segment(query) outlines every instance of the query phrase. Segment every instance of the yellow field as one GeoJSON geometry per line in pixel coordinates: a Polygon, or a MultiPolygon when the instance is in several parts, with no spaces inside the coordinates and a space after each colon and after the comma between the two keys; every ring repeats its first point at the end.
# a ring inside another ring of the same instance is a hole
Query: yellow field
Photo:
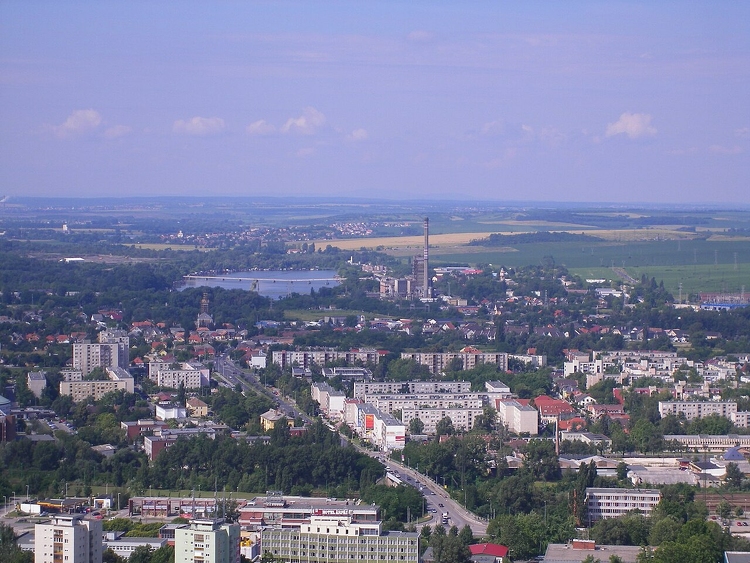
{"type": "MultiPolygon", "coordinates": [[[[405,251],[411,252],[422,247],[423,243],[423,236],[413,236],[361,238],[352,239],[328,240],[315,240],[315,246],[322,249],[329,244],[344,250],[357,250],[361,248],[373,249],[381,247],[387,252],[398,255],[405,251]]],[[[577,234],[583,233],[611,241],[636,241],[662,239],[687,239],[694,238],[693,234],[668,228],[652,229],[592,230],[578,230],[570,227],[553,229],[552,232],[567,232],[577,234]]],[[[462,252],[470,252],[475,249],[486,250],[481,247],[465,247],[471,240],[486,238],[491,232],[472,232],[470,233],[453,233],[430,235],[430,248],[445,250],[449,248],[460,248],[462,252]]],[[[514,225],[521,225],[522,222],[505,221],[497,224],[514,225]]],[[[493,231],[500,234],[508,235],[517,234],[509,231],[493,231]]],[[[493,251],[512,250],[513,249],[500,249],[493,247],[493,251]]]]}

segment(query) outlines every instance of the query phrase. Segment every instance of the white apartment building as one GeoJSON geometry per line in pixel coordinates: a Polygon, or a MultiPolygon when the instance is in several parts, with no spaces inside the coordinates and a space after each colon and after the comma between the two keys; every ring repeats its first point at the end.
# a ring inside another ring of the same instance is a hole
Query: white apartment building
{"type": "Polygon", "coordinates": [[[392,415],[381,412],[379,416],[375,417],[372,438],[373,444],[379,449],[385,452],[389,452],[395,449],[403,449],[405,444],[406,427],[402,422],[394,418],[392,415]]]}
{"type": "Polygon", "coordinates": [[[493,364],[497,366],[499,371],[506,371],[508,355],[505,353],[493,353],[489,352],[485,353],[473,348],[467,347],[458,352],[402,352],[401,357],[403,359],[412,360],[421,365],[427,366],[431,374],[438,374],[443,372],[454,359],[459,359],[462,364],[461,370],[470,370],[481,364],[493,364]]]}
{"type": "Polygon", "coordinates": [[[27,376],[27,385],[29,389],[35,397],[40,398],[44,389],[45,389],[47,384],[46,377],[46,372],[42,371],[36,372],[29,372],[27,376]]]}
{"type": "Polygon", "coordinates": [[[382,411],[390,413],[407,409],[431,408],[438,409],[456,409],[460,408],[471,409],[482,409],[487,402],[487,395],[483,393],[477,393],[455,394],[447,393],[445,394],[425,394],[403,395],[366,395],[364,401],[382,411]]]}
{"type": "Polygon", "coordinates": [[[509,431],[518,434],[527,433],[532,436],[538,435],[539,421],[539,414],[537,410],[528,405],[523,405],[515,400],[508,399],[497,401],[497,406],[498,416],[502,424],[506,425],[509,431]]]}
{"type": "Polygon", "coordinates": [[[100,520],[92,520],[84,519],[82,515],[53,515],[49,523],[35,524],[35,563],[102,563],[102,524],[100,520]]]}
{"type": "Polygon", "coordinates": [[[178,389],[181,383],[186,389],[193,389],[203,387],[209,385],[209,370],[201,364],[170,362],[149,362],[149,378],[159,386],[174,389],[178,389]]]}
{"type": "Polygon", "coordinates": [[[92,396],[96,401],[100,399],[109,392],[123,390],[128,393],[134,393],[134,379],[130,373],[119,367],[109,367],[105,370],[109,380],[88,381],[78,380],[66,380],[61,382],[59,389],[60,394],[71,396],[74,402],[81,402],[92,396]]]}
{"type": "Polygon", "coordinates": [[[80,370],[83,376],[87,375],[97,367],[120,367],[121,362],[119,354],[121,346],[117,343],[92,343],[86,340],[82,343],[76,343],[72,344],[72,367],[76,370],[80,370]]]}
{"type": "Polygon", "coordinates": [[[324,366],[331,362],[343,360],[348,364],[358,363],[375,365],[379,363],[381,354],[378,350],[370,349],[360,349],[344,351],[329,349],[321,350],[281,350],[273,351],[271,360],[282,368],[295,364],[299,367],[308,368],[312,365],[324,366]]]}
{"type": "Polygon", "coordinates": [[[311,387],[311,398],[319,403],[322,412],[327,416],[335,418],[343,418],[346,397],[343,392],[335,389],[325,382],[313,383],[311,387]]]}
{"type": "Polygon", "coordinates": [[[633,489],[611,488],[587,488],[586,493],[589,521],[594,522],[601,519],[617,518],[632,510],[638,510],[648,517],[661,499],[661,492],[656,489],[633,489]]]}
{"type": "Polygon", "coordinates": [[[466,393],[470,392],[471,386],[471,382],[467,381],[408,381],[404,382],[355,382],[353,394],[354,398],[363,399],[366,395],[385,394],[426,394],[449,393],[466,393]]]}
{"type": "Polygon", "coordinates": [[[423,433],[428,434],[435,434],[437,423],[444,418],[449,417],[455,429],[459,431],[468,431],[472,429],[478,416],[483,415],[483,408],[416,408],[402,410],[402,421],[407,428],[413,418],[417,418],[421,420],[424,425],[423,433]]]}
{"type": "Polygon", "coordinates": [[[417,563],[419,559],[419,535],[415,532],[383,532],[381,522],[361,522],[353,520],[351,516],[335,514],[330,511],[321,511],[320,515],[313,515],[309,522],[298,527],[284,528],[280,527],[264,528],[261,534],[261,552],[268,552],[278,561],[316,563],[348,563],[364,561],[371,563],[417,563]]]}
{"type": "Polygon", "coordinates": [[[189,527],[175,529],[175,563],[240,563],[240,525],[227,523],[222,519],[196,519],[190,521],[189,527]]]}
{"type": "Polygon", "coordinates": [[[670,414],[676,415],[683,414],[687,420],[705,417],[714,414],[728,418],[737,412],[737,403],[726,401],[659,401],[659,413],[662,418],[670,414]]]}
{"type": "Polygon", "coordinates": [[[115,344],[118,348],[118,361],[116,366],[126,370],[129,366],[129,354],[130,340],[126,331],[109,329],[99,333],[98,338],[98,342],[102,344],[115,344]]]}
{"type": "Polygon", "coordinates": [[[742,428],[747,428],[750,424],[750,411],[741,411],[730,414],[730,419],[735,427],[742,428]]]}

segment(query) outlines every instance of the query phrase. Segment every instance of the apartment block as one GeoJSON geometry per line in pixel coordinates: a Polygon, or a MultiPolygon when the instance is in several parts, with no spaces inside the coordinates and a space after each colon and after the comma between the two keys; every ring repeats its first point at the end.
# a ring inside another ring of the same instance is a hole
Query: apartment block
{"type": "Polygon", "coordinates": [[[60,394],[71,396],[74,402],[81,402],[92,396],[96,401],[100,399],[109,392],[123,390],[128,393],[134,393],[134,380],[131,374],[122,368],[116,367],[108,367],[105,371],[109,379],[105,380],[87,381],[80,380],[76,381],[61,381],[59,389],[60,394]]]}
{"type": "Polygon", "coordinates": [[[456,359],[460,360],[462,370],[470,370],[481,364],[495,364],[500,371],[506,371],[508,356],[506,353],[484,353],[477,349],[472,347],[466,347],[458,352],[402,352],[401,357],[403,359],[412,360],[421,365],[427,366],[431,374],[438,374],[443,372],[456,359]]]}
{"type": "Polygon", "coordinates": [[[311,387],[311,398],[319,403],[322,412],[327,416],[338,418],[343,418],[345,401],[346,397],[343,392],[335,389],[325,382],[313,383],[311,387]]]}
{"type": "Polygon", "coordinates": [[[382,394],[426,394],[449,393],[465,393],[470,392],[471,386],[471,382],[467,381],[408,381],[404,382],[355,382],[353,394],[354,398],[363,399],[365,395],[382,394]]]}
{"type": "Polygon", "coordinates": [[[118,354],[118,361],[115,366],[126,370],[129,366],[129,356],[130,340],[127,332],[123,330],[113,330],[111,329],[100,332],[98,336],[98,342],[102,344],[113,344],[117,346],[118,354]]]}
{"type": "Polygon", "coordinates": [[[308,368],[313,365],[324,366],[329,363],[337,361],[343,361],[350,365],[357,363],[377,365],[379,363],[381,356],[387,354],[387,351],[376,350],[372,349],[355,349],[347,351],[342,351],[330,349],[325,349],[321,350],[281,350],[273,351],[272,356],[272,360],[282,368],[295,364],[299,367],[304,368],[308,368]]]}
{"type": "Polygon", "coordinates": [[[102,563],[102,521],[85,519],[80,515],[53,515],[48,523],[35,525],[35,563],[102,563]]]}
{"type": "MultiPolygon", "coordinates": [[[[105,368],[110,367],[121,367],[120,352],[120,343],[92,343],[87,340],[82,343],[76,343],[72,344],[72,367],[76,370],[81,371],[83,376],[90,374],[93,369],[99,367],[105,368]]],[[[127,362],[124,367],[127,368],[127,362]]]]}
{"type": "Polygon", "coordinates": [[[487,394],[479,393],[448,393],[444,394],[424,394],[402,395],[366,395],[364,401],[382,411],[389,413],[406,409],[433,408],[438,409],[447,409],[467,408],[482,409],[487,402],[487,394]]]}
{"type": "Polygon", "coordinates": [[[199,363],[173,362],[149,362],[149,378],[161,387],[176,389],[182,384],[187,389],[195,389],[209,385],[210,376],[208,368],[199,363]]]}
{"type": "Polygon", "coordinates": [[[537,410],[528,405],[524,405],[515,400],[497,400],[497,406],[498,416],[502,424],[506,425],[509,431],[518,434],[527,433],[532,436],[537,435],[539,426],[539,415],[537,410]]]}
{"type": "Polygon", "coordinates": [[[714,414],[725,417],[731,418],[733,414],[737,413],[737,403],[725,401],[659,401],[659,413],[662,418],[670,414],[676,415],[683,414],[688,421],[696,418],[700,418],[714,414]]]}
{"type": "Polygon", "coordinates": [[[27,385],[29,389],[35,397],[40,398],[47,384],[46,377],[46,372],[42,371],[36,372],[29,372],[27,376],[27,385]]]}
{"type": "Polygon", "coordinates": [[[611,488],[586,488],[588,515],[591,522],[603,519],[620,517],[630,511],[637,509],[647,517],[661,500],[661,492],[656,489],[633,489],[611,488]]]}
{"type": "Polygon", "coordinates": [[[175,563],[240,563],[240,528],[239,524],[226,523],[223,519],[196,519],[190,521],[189,527],[175,529],[175,563]]]}
{"type": "Polygon", "coordinates": [[[454,428],[459,431],[468,431],[473,428],[477,417],[484,414],[483,408],[416,408],[402,410],[402,421],[407,428],[413,418],[417,418],[421,420],[424,425],[423,433],[428,434],[435,434],[437,423],[444,418],[450,418],[454,428]]]}
{"type": "Polygon", "coordinates": [[[280,527],[264,528],[261,535],[261,552],[271,554],[276,560],[312,563],[350,563],[354,561],[366,561],[370,563],[417,563],[419,559],[419,535],[415,532],[383,532],[381,522],[357,522],[351,517],[323,512],[319,515],[312,515],[310,522],[294,528],[284,528],[280,527]]]}

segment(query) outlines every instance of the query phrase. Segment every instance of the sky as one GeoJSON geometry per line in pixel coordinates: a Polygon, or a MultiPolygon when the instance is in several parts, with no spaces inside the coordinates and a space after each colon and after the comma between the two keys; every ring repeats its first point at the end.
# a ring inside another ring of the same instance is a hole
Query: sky
{"type": "Polygon", "coordinates": [[[1,0],[0,5],[0,196],[130,197],[135,196],[333,196],[355,198],[584,202],[750,204],[750,2],[726,1],[439,1],[142,1],[98,2],[1,0]]]}

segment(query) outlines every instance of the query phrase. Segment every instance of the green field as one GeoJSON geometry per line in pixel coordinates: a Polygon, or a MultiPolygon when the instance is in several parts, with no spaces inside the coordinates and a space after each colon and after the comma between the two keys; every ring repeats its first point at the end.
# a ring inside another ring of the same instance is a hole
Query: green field
{"type": "Polygon", "coordinates": [[[602,278],[611,279],[616,275],[610,270],[612,266],[625,268],[630,275],[637,279],[643,274],[658,281],[664,281],[665,286],[677,296],[680,281],[683,285],[683,295],[705,291],[740,292],[743,286],[750,292],[750,243],[746,240],[730,241],[688,240],[670,241],[578,243],[535,243],[514,245],[515,253],[486,247],[469,247],[470,253],[440,253],[439,249],[431,252],[431,264],[435,266],[451,263],[500,265],[511,267],[540,264],[547,257],[551,256],[556,263],[585,278],[602,278]]]}

